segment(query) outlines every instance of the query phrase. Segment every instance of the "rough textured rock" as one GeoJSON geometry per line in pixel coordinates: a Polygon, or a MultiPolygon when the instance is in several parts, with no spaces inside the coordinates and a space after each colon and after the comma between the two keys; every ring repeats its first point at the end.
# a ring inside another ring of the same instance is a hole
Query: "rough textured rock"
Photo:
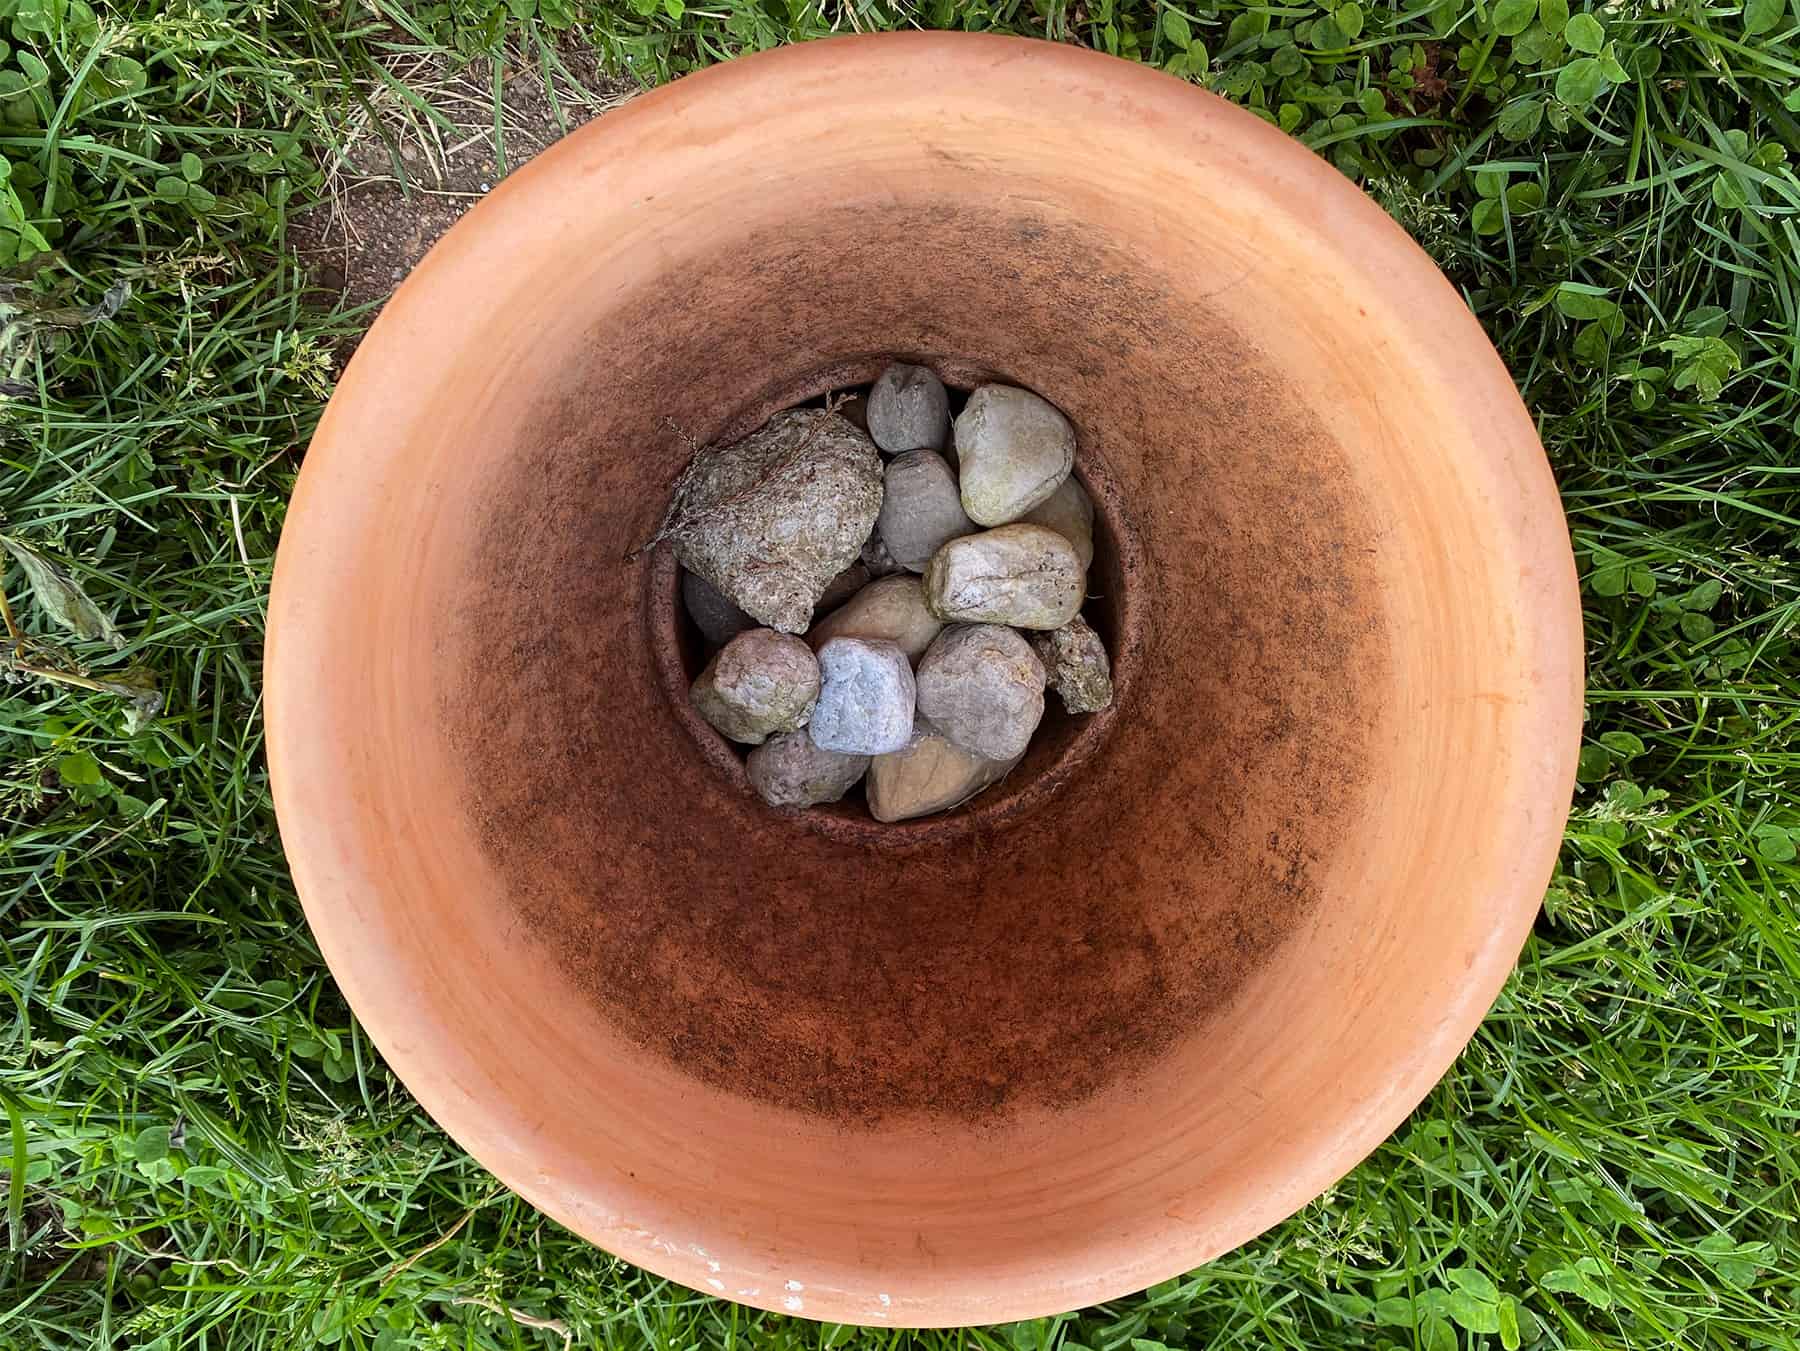
{"type": "Polygon", "coordinates": [[[927,608],[922,580],[910,574],[900,574],[873,581],[842,606],[819,622],[805,637],[815,651],[832,638],[841,636],[888,640],[898,645],[914,666],[942,629],[944,623],[927,608]]]}
{"type": "Polygon", "coordinates": [[[911,738],[903,750],[873,758],[869,763],[866,791],[870,813],[881,822],[896,822],[947,810],[965,802],[1004,777],[1018,762],[987,760],[955,744],[921,718],[916,718],[911,738]]]}
{"type": "Polygon", "coordinates": [[[910,663],[899,647],[890,641],[837,636],[823,644],[817,652],[822,684],[808,730],[818,748],[849,754],[878,755],[903,748],[910,736],[917,693],[910,663]]]}
{"type": "Polygon", "coordinates": [[[921,574],[936,550],[949,540],[975,532],[978,528],[963,511],[955,474],[939,453],[923,449],[904,452],[888,463],[884,476],[884,495],[878,519],[877,531],[889,554],[902,568],[921,574]]]}
{"type": "Polygon", "coordinates": [[[942,734],[962,748],[988,760],[1008,761],[1023,754],[1044,712],[1045,669],[1025,638],[1011,629],[994,624],[954,625],[943,632],[922,657],[917,674],[917,712],[942,734]]]}
{"type": "Polygon", "coordinates": [[[765,629],[752,629],[736,636],[715,655],[690,688],[690,698],[696,710],[727,739],[756,746],[773,734],[797,729],[806,724],[822,687],[819,663],[804,640],[765,629]]]}
{"type": "Polygon", "coordinates": [[[864,544],[860,553],[859,560],[873,578],[881,578],[904,571],[901,565],[893,559],[877,528],[864,544]]]}
{"type": "Polygon", "coordinates": [[[872,576],[869,570],[859,559],[841,572],[828,583],[815,608],[815,620],[833,611],[859,592],[868,584],[872,576]]]}
{"type": "Polygon", "coordinates": [[[1093,537],[1094,509],[1090,497],[1072,473],[1050,497],[1019,519],[1021,523],[1037,524],[1058,531],[1074,546],[1078,561],[1084,570],[1091,566],[1093,555],[1093,537]]]}
{"type": "Polygon", "coordinates": [[[763,428],[729,447],[707,447],[698,453],[677,484],[662,533],[672,541],[678,562],[702,577],[759,622],[791,634],[805,631],[825,586],[856,559],[875,522],[882,498],[882,464],[872,442],[840,416],[815,409],[778,413],[763,428]]]}
{"type": "Polygon", "coordinates": [[[685,610],[708,642],[714,645],[722,645],[738,634],[756,626],[756,621],[746,614],[703,578],[691,572],[682,573],[682,599],[685,610]]]}
{"type": "Polygon", "coordinates": [[[1078,614],[1069,624],[1053,631],[1034,633],[1030,639],[1031,645],[1045,667],[1049,683],[1057,691],[1069,713],[1097,712],[1111,706],[1113,695],[1109,658],[1099,634],[1078,614]]]}
{"type": "Polygon", "coordinates": [[[838,801],[862,778],[870,763],[870,757],[825,750],[815,744],[806,730],[778,734],[750,752],[745,765],[749,781],[758,794],[772,806],[799,808],[838,801]]]}
{"type": "Polygon", "coordinates": [[[924,576],[926,601],[933,613],[947,622],[1007,624],[1019,628],[1049,630],[1060,628],[1076,615],[1085,594],[1085,571],[1079,564],[1073,545],[1058,532],[1040,525],[1014,524],[951,540],[934,555],[924,576]]]}
{"type": "Polygon", "coordinates": [[[1052,495],[1072,470],[1076,445],[1074,428],[1058,409],[1030,391],[1007,386],[990,385],[977,388],[956,420],[954,434],[962,503],[967,515],[979,525],[996,526],[1017,520],[1052,495]]]}
{"type": "Polygon", "coordinates": [[[916,449],[942,450],[948,440],[950,427],[947,390],[935,374],[923,367],[894,362],[881,373],[869,392],[866,413],[870,435],[882,452],[897,454],[916,449]]]}

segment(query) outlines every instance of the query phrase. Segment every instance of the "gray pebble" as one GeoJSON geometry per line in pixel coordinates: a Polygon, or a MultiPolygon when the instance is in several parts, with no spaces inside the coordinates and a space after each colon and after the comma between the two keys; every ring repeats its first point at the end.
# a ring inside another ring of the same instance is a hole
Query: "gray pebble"
{"type": "Polygon", "coordinates": [[[713,727],[730,740],[751,745],[761,744],[769,735],[804,727],[821,689],[820,667],[810,648],[799,638],[765,629],[751,629],[735,637],[716,654],[690,688],[691,704],[713,727]]]}
{"type": "Polygon", "coordinates": [[[701,449],[678,482],[664,527],[681,565],[704,578],[758,622],[792,634],[805,631],[825,586],[856,559],[879,514],[882,492],[882,464],[871,441],[842,418],[819,410],[793,410],[775,415],[762,429],[730,446],[701,449]]]}
{"type": "Polygon", "coordinates": [[[724,644],[739,633],[756,626],[756,622],[702,577],[684,570],[682,575],[681,590],[684,608],[707,641],[715,646],[724,644]]]}
{"type": "Polygon", "coordinates": [[[921,718],[915,718],[913,733],[905,749],[873,758],[869,765],[866,790],[870,812],[878,821],[891,822],[915,818],[956,807],[1003,778],[1018,761],[990,761],[955,744],[921,718]]]}
{"type": "Polygon", "coordinates": [[[933,613],[947,622],[1007,624],[1019,628],[1048,630],[1060,628],[1076,615],[1085,594],[1085,575],[1070,541],[1047,526],[1014,524],[952,540],[934,555],[924,576],[926,601],[933,613]]]}
{"type": "Polygon", "coordinates": [[[869,756],[846,754],[819,748],[805,729],[777,735],[750,752],[745,765],[749,781],[762,798],[772,806],[798,808],[839,801],[862,777],[870,764],[869,756]]]}
{"type": "Polygon", "coordinates": [[[900,574],[871,581],[848,602],[818,623],[805,637],[816,652],[829,639],[841,636],[888,640],[898,645],[914,666],[944,625],[927,607],[922,579],[910,574],[900,574]]]}
{"type": "Polygon", "coordinates": [[[840,637],[825,642],[817,653],[822,685],[808,730],[818,748],[849,754],[876,755],[902,749],[910,736],[917,692],[910,663],[899,647],[890,641],[840,637]]]}
{"type": "Polygon", "coordinates": [[[1016,631],[996,624],[954,625],[943,632],[922,658],[917,673],[917,712],[958,746],[986,759],[1006,762],[1023,754],[1044,712],[1045,670],[1029,643],[1016,631]]]}
{"type": "Polygon", "coordinates": [[[1073,427],[1060,411],[1033,392],[1008,386],[990,385],[977,388],[956,420],[954,433],[962,502],[967,515],[979,525],[998,526],[1018,519],[1048,498],[1069,475],[1077,444],[1073,427]]]}
{"type": "Polygon", "coordinates": [[[867,416],[870,435],[881,450],[892,455],[920,448],[938,450],[946,445],[950,426],[947,391],[935,374],[923,367],[894,362],[881,373],[868,394],[867,416]]]}
{"type": "Polygon", "coordinates": [[[1066,709],[1073,714],[1097,712],[1111,706],[1113,696],[1110,663],[1103,641],[1081,616],[1077,615],[1069,624],[1053,631],[1034,633],[1029,641],[1046,669],[1049,682],[1061,697],[1066,709]]]}
{"type": "Polygon", "coordinates": [[[1072,473],[1050,497],[1020,518],[1020,522],[1046,526],[1063,535],[1074,546],[1079,564],[1085,572],[1091,565],[1093,556],[1093,537],[1094,509],[1090,496],[1072,473]]]}
{"type": "Polygon", "coordinates": [[[921,449],[901,453],[887,464],[884,476],[884,495],[878,519],[878,532],[890,556],[905,570],[921,574],[934,553],[947,541],[974,532],[977,528],[962,509],[955,473],[936,451],[921,449]]]}

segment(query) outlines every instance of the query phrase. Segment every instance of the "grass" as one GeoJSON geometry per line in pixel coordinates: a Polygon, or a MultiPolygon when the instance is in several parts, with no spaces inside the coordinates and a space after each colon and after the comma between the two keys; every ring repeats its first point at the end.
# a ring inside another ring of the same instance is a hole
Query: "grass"
{"type": "Polygon", "coordinates": [[[1174,6],[1115,0],[924,4],[646,0],[457,0],[438,4],[0,0],[0,265],[14,265],[0,296],[0,531],[18,546],[4,588],[27,640],[0,687],[0,1107],[8,1257],[0,1268],[0,1347],[832,1347],[845,1345],[1151,1351],[1158,1347],[1793,1347],[1800,1338],[1800,868],[1800,326],[1800,11],[1779,0],[1617,0],[1587,13],[1560,0],[1174,6]],[[795,1321],[705,1299],[608,1258],[515,1201],[411,1106],[360,1034],[310,943],[281,859],[262,760],[258,665],[270,562],[302,448],[332,383],[332,350],[361,320],[313,304],[284,242],[292,211],[319,195],[339,117],[396,57],[593,44],[609,69],[656,81],[741,50],[837,30],[906,24],[1008,29],[1090,44],[1160,64],[1266,113],[1362,182],[1440,261],[1487,325],[1542,423],[1583,565],[1591,686],[1581,788],[1541,922],[1497,1008],[1458,1065],[1394,1138],[1325,1198],[1231,1256],[1147,1293],[1059,1320],[944,1334],[879,1333],[795,1321]],[[131,293],[112,318],[80,313],[122,281],[131,293]]]}

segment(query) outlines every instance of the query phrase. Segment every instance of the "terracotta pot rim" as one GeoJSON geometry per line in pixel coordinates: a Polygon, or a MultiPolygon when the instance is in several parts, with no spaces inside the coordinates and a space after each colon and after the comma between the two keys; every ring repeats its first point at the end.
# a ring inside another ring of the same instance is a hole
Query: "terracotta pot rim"
{"type": "MultiPolygon", "coordinates": [[[[338,494],[383,492],[383,454],[352,434],[350,403],[371,398],[373,372],[405,366],[409,337],[468,275],[468,256],[505,247],[490,231],[538,201],[558,198],[588,161],[679,122],[690,110],[758,83],[835,75],[853,82],[860,67],[906,62],[941,77],[1022,63],[1047,74],[1097,119],[1133,115],[1158,127],[1197,126],[1212,138],[1253,144],[1264,161],[1360,226],[1361,249],[1342,253],[1343,267],[1382,275],[1412,308],[1418,361],[1432,366],[1441,350],[1478,364],[1484,373],[1458,392],[1468,407],[1518,404],[1509,375],[1456,293],[1397,225],[1324,162],[1252,115],[1159,73],[1078,47],[988,35],[908,33],[841,37],[749,56],[656,89],[562,142],[512,175],[447,236],[458,262],[446,264],[442,244],[409,279],[370,332],[312,446],[282,535],[270,605],[266,678],[269,765],[283,840],[307,918],[346,998],[393,1070],[435,1120],[458,1141],[486,1141],[527,1129],[522,1106],[456,1092],[436,1066],[439,1048],[401,1035],[409,993],[385,978],[383,955],[361,943],[354,902],[367,894],[371,870],[361,838],[353,845],[310,829],[316,804],[344,791],[343,764],[316,729],[328,724],[332,701],[320,679],[339,556],[363,526],[333,509],[338,494]]],[[[1307,1122],[1310,1159],[1233,1216],[1227,1233],[1198,1241],[1175,1215],[1131,1260],[1065,1261],[981,1296],[957,1286],[888,1314],[865,1292],[814,1291],[803,1310],[808,1317],[929,1327],[1037,1316],[1120,1296],[1172,1276],[1257,1235],[1328,1188],[1385,1140],[1448,1069],[1498,996],[1537,913],[1572,794],[1580,721],[1580,609],[1568,538],[1548,466],[1523,414],[1487,442],[1502,528],[1522,567],[1515,607],[1519,647],[1537,657],[1544,684],[1528,715],[1533,754],[1516,769],[1520,816],[1494,826],[1515,847],[1478,889],[1492,902],[1489,938],[1470,960],[1460,995],[1399,1054],[1383,1090],[1364,1101],[1354,1119],[1307,1122]]],[[[629,1223],[606,1228],[603,1246],[638,1265],[704,1292],[714,1270],[701,1249],[669,1244],[629,1223]]],[[[568,1227],[594,1238],[593,1211],[527,1171],[490,1164],[506,1184],[568,1227]]],[[[631,1184],[616,1178],[606,1203],[631,1222],[631,1184]]],[[[779,1289],[743,1300],[783,1312],[779,1289]]]]}

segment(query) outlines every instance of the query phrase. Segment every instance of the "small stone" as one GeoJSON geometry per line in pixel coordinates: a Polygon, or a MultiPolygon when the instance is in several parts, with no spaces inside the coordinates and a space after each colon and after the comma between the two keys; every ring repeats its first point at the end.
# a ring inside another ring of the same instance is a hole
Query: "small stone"
{"type": "Polygon", "coordinates": [[[977,388],[956,420],[954,435],[963,507],[970,518],[980,525],[995,526],[1015,521],[1047,499],[1071,473],[1077,443],[1073,427],[1060,411],[1033,392],[1008,386],[990,385],[977,388]]]}
{"type": "Polygon", "coordinates": [[[910,574],[900,574],[872,581],[841,607],[819,622],[805,637],[816,653],[824,643],[837,636],[888,640],[899,646],[914,666],[942,629],[943,622],[932,614],[926,603],[922,579],[910,574]]]}
{"type": "Polygon", "coordinates": [[[805,725],[821,689],[821,670],[813,653],[801,639],[766,629],[751,629],[735,637],[716,654],[690,688],[690,698],[696,710],[727,739],[756,746],[773,734],[797,729],[805,725]]]}
{"type": "Polygon", "coordinates": [[[871,579],[871,572],[859,559],[834,577],[821,595],[815,609],[814,620],[835,610],[863,589],[871,579]]]}
{"type": "Polygon", "coordinates": [[[1110,706],[1114,698],[1109,659],[1101,638],[1082,617],[1077,615],[1070,623],[1056,630],[1032,634],[1031,645],[1046,669],[1049,682],[1061,697],[1067,711],[1073,714],[1097,712],[1110,706]]]}
{"type": "Polygon", "coordinates": [[[1004,777],[1018,761],[990,761],[955,744],[922,718],[915,718],[913,733],[905,749],[873,758],[869,763],[866,791],[870,813],[879,821],[893,823],[955,808],[1004,777]]]}
{"type": "Polygon", "coordinates": [[[824,643],[817,653],[822,683],[808,731],[820,749],[860,755],[879,755],[903,748],[910,736],[917,693],[908,657],[894,642],[839,636],[824,643]]]}
{"type": "Polygon", "coordinates": [[[862,547],[859,559],[872,578],[879,578],[906,571],[891,555],[877,528],[862,547]]]}
{"type": "Polygon", "coordinates": [[[962,509],[955,473],[936,451],[922,449],[904,452],[886,464],[884,496],[876,528],[891,557],[908,572],[922,573],[934,553],[946,542],[977,530],[962,509]]]}
{"type": "Polygon", "coordinates": [[[1008,761],[1023,754],[1044,712],[1045,669],[1022,635],[996,624],[954,625],[943,632],[922,658],[917,673],[917,712],[939,731],[963,749],[989,760],[1008,761]]]}
{"type": "Polygon", "coordinates": [[[803,633],[826,586],[856,559],[878,516],[883,491],[881,462],[872,442],[841,417],[818,410],[793,410],[775,415],[763,428],[730,446],[701,449],[678,483],[661,533],[672,541],[678,562],[703,578],[760,623],[788,633],[803,633]]]}
{"type": "Polygon", "coordinates": [[[991,623],[1036,630],[1059,629],[1077,614],[1085,593],[1085,572],[1080,566],[1073,545],[1061,534],[1043,525],[1014,524],[951,540],[934,555],[924,575],[926,601],[932,612],[945,622],[991,623]]]}
{"type": "Polygon", "coordinates": [[[1021,518],[1020,522],[1045,526],[1063,535],[1074,546],[1078,561],[1085,572],[1091,565],[1093,556],[1093,534],[1094,510],[1091,498],[1072,473],[1052,495],[1021,518]]]}
{"type": "Polygon", "coordinates": [[[684,570],[682,575],[681,592],[684,609],[707,641],[715,646],[725,644],[738,634],[756,626],[756,622],[702,577],[684,570]]]}
{"type": "Polygon", "coordinates": [[[876,380],[868,395],[867,416],[870,436],[884,453],[897,454],[916,449],[940,450],[946,445],[950,428],[947,390],[934,373],[923,367],[894,362],[876,380]]]}
{"type": "Polygon", "coordinates": [[[776,735],[749,753],[745,766],[751,785],[768,804],[778,807],[807,807],[840,800],[861,779],[871,762],[867,755],[846,754],[818,748],[807,731],[799,730],[776,735]]]}

